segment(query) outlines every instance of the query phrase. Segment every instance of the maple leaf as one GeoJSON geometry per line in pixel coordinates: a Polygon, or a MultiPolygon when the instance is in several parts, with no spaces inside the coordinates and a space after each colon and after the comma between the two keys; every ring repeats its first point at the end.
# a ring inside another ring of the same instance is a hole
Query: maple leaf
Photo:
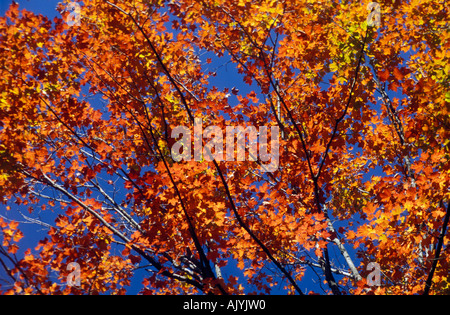
{"type": "Polygon", "coordinates": [[[388,81],[389,77],[390,77],[390,73],[388,69],[383,70],[385,71],[379,71],[378,73],[378,77],[383,81],[388,81]]]}

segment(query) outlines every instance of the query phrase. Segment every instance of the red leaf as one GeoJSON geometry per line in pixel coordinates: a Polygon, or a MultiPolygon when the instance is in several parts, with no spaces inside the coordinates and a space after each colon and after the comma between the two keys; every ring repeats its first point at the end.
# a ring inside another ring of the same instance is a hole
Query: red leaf
{"type": "Polygon", "coordinates": [[[136,264],[141,262],[141,257],[139,256],[131,255],[130,253],[129,257],[132,263],[132,264],[136,264]]]}
{"type": "Polygon", "coordinates": [[[379,77],[381,81],[387,81],[390,75],[390,72],[386,69],[383,71],[379,71],[378,73],[378,77],[379,77]]]}
{"type": "Polygon", "coordinates": [[[394,68],[394,69],[393,73],[395,78],[399,81],[403,80],[404,76],[402,72],[397,68],[394,68]]]}

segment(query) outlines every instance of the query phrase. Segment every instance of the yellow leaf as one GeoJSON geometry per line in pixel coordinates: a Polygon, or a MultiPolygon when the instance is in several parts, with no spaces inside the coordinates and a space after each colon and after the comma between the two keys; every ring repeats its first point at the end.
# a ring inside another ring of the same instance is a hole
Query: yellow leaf
{"type": "Polygon", "coordinates": [[[337,80],[339,84],[346,83],[347,81],[347,79],[343,77],[339,77],[337,80]]]}
{"type": "Polygon", "coordinates": [[[5,99],[0,99],[0,109],[9,109],[10,105],[8,103],[5,99]]]}
{"type": "Polygon", "coordinates": [[[330,67],[330,71],[333,72],[339,71],[338,70],[339,68],[337,64],[333,62],[329,67],[330,67]]]}

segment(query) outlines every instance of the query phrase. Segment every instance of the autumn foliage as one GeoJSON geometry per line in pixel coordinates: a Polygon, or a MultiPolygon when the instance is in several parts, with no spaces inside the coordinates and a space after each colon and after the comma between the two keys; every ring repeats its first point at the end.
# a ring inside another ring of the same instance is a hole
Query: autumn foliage
{"type": "Polygon", "coordinates": [[[367,23],[369,1],[253,0],[82,0],[79,23],[67,23],[71,13],[65,9],[69,1],[60,4],[61,17],[52,20],[20,9],[15,3],[0,20],[0,288],[1,294],[125,294],[131,283],[138,283],[142,294],[230,294],[269,293],[310,294],[449,294],[450,235],[447,228],[450,211],[450,36],[446,1],[426,0],[380,0],[381,25],[367,23]],[[205,126],[278,126],[280,130],[280,164],[277,172],[261,172],[260,161],[173,161],[171,132],[177,125],[193,128],[194,118],[201,118],[205,126]],[[81,286],[67,285],[72,262],[80,264],[81,286]],[[370,285],[370,263],[379,264],[380,283],[370,285]]]}

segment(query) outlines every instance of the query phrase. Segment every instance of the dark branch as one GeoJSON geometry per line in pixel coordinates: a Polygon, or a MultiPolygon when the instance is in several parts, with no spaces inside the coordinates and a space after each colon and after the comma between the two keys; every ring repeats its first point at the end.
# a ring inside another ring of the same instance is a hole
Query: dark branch
{"type": "Polygon", "coordinates": [[[450,217],[450,202],[449,200],[448,204],[441,233],[439,237],[438,244],[436,250],[435,257],[433,261],[432,267],[428,276],[423,294],[424,295],[429,295],[429,294],[432,284],[433,277],[437,267],[438,262],[440,258],[440,254],[443,246],[445,236],[450,217]]]}

